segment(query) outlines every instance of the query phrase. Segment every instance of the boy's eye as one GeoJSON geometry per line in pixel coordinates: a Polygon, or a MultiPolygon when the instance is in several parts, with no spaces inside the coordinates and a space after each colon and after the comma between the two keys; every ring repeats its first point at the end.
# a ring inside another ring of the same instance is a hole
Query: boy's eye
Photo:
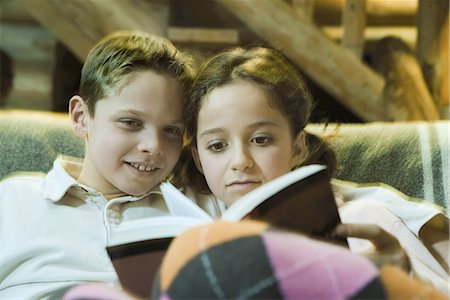
{"type": "Polygon", "coordinates": [[[119,122],[124,125],[128,128],[136,129],[140,127],[142,123],[136,120],[130,119],[123,119],[119,121],[119,122]]]}
{"type": "Polygon", "coordinates": [[[259,145],[265,145],[269,144],[272,140],[272,138],[268,136],[259,136],[257,137],[253,137],[251,141],[259,145]]]}
{"type": "Polygon", "coordinates": [[[214,152],[220,152],[224,150],[227,145],[223,142],[215,142],[209,145],[208,145],[207,149],[214,152]]]}
{"type": "Polygon", "coordinates": [[[176,135],[179,136],[183,134],[183,129],[176,127],[168,127],[164,130],[168,133],[172,135],[176,135]]]}

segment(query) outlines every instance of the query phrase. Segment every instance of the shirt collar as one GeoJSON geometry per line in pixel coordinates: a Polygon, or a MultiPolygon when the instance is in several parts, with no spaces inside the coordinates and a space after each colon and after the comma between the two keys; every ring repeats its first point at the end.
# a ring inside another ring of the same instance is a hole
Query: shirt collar
{"type": "MultiPolygon", "coordinates": [[[[82,168],[82,161],[75,158],[59,158],[54,161],[52,169],[48,173],[45,180],[44,197],[54,202],[60,201],[71,188],[80,188],[90,193],[99,193],[91,188],[81,184],[76,179],[79,175],[82,168]]],[[[136,201],[153,194],[162,195],[158,186],[143,195],[139,196],[124,196],[114,199],[116,202],[136,201]]]]}
{"type": "Polygon", "coordinates": [[[54,202],[60,201],[70,188],[75,187],[82,187],[76,180],[73,176],[79,174],[81,170],[82,163],[74,160],[71,160],[59,158],[54,161],[52,169],[48,173],[46,177],[44,191],[44,197],[54,202]],[[72,176],[69,173],[71,170],[72,176]]]}

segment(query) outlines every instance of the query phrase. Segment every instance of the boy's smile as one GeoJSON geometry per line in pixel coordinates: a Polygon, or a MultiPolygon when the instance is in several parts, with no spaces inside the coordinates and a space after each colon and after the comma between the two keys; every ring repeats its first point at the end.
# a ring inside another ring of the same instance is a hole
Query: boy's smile
{"type": "Polygon", "coordinates": [[[144,163],[133,162],[131,163],[127,163],[135,169],[142,172],[148,172],[153,171],[159,168],[153,164],[149,164],[144,162],[144,163]]]}
{"type": "Polygon", "coordinates": [[[145,194],[157,185],[170,174],[180,155],[184,125],[182,117],[182,97],[180,84],[170,76],[158,74],[152,71],[143,71],[134,73],[124,86],[115,93],[97,102],[95,116],[90,116],[86,110],[84,117],[87,119],[83,122],[86,133],[86,153],[85,162],[79,180],[101,192],[108,198],[129,194],[137,196],[145,194]]]}

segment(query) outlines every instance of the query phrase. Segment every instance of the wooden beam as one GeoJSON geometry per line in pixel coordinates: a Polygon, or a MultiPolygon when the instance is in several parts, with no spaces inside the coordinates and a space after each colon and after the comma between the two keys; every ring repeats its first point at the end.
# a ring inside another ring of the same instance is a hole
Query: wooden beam
{"type": "MultiPolygon", "coordinates": [[[[393,15],[397,16],[404,15],[415,15],[418,5],[418,0],[366,0],[366,7],[368,15],[378,16],[382,17],[388,15],[392,16],[393,15]]],[[[342,11],[342,10],[345,5],[346,0],[315,0],[315,6],[318,11],[332,12],[330,11],[338,12],[342,11]]]]}
{"type": "MultiPolygon", "coordinates": [[[[366,0],[366,7],[367,25],[373,25],[384,26],[388,25],[409,26],[415,26],[416,24],[417,0],[366,0]]],[[[315,0],[315,17],[316,23],[331,26],[340,24],[342,17],[341,15],[345,0],[315,0]]]]}
{"type": "Polygon", "coordinates": [[[440,66],[436,71],[440,74],[439,78],[441,82],[436,96],[438,100],[438,106],[441,112],[441,116],[445,117],[446,119],[450,119],[449,113],[450,111],[450,97],[449,88],[450,80],[449,75],[450,61],[449,56],[450,52],[449,45],[449,37],[450,31],[449,16],[447,16],[447,19],[443,26],[439,39],[438,57],[436,66],[440,66]]]}
{"type": "Polygon", "coordinates": [[[234,29],[219,29],[197,28],[168,27],[168,37],[172,42],[176,43],[199,44],[213,44],[236,45],[239,43],[239,32],[234,29]]]}
{"type": "Polygon", "coordinates": [[[370,59],[375,69],[382,73],[386,79],[385,99],[389,108],[390,118],[394,121],[433,120],[439,119],[439,115],[434,102],[427,87],[420,67],[412,50],[401,40],[397,38],[389,37],[379,41],[371,54],[370,59]]]}
{"type": "Polygon", "coordinates": [[[280,49],[283,53],[302,68],[308,75],[346,107],[364,120],[369,121],[386,120],[387,116],[383,104],[382,97],[384,85],[384,79],[361,62],[351,53],[326,37],[318,28],[306,21],[301,19],[288,4],[281,0],[259,0],[257,6],[251,1],[227,0],[215,0],[228,9],[258,34],[273,46],[280,49]]]}
{"type": "Polygon", "coordinates": [[[366,23],[366,5],[365,7],[366,0],[346,0],[343,10],[342,19],[342,24],[344,32],[343,38],[341,42],[343,46],[351,51],[356,57],[361,58],[363,52],[364,46],[364,35],[366,23]]]}
{"type": "Polygon", "coordinates": [[[314,0],[292,0],[292,4],[295,10],[299,15],[299,16],[312,23],[314,22],[314,0]]]}
{"type": "MultiPolygon", "coordinates": [[[[366,29],[364,34],[366,43],[376,41],[388,36],[394,36],[399,38],[406,42],[409,46],[415,49],[416,43],[417,28],[412,26],[372,26],[364,28],[366,29]]],[[[330,38],[336,41],[342,40],[344,33],[342,26],[320,26],[321,30],[330,38]]]]}
{"type": "Polygon", "coordinates": [[[443,56],[448,49],[448,24],[447,22],[449,14],[449,5],[448,1],[434,0],[420,0],[419,2],[417,26],[418,30],[416,53],[419,62],[424,73],[425,79],[433,97],[437,105],[441,106],[442,99],[440,94],[442,93],[441,87],[449,84],[442,80],[445,75],[444,67],[448,64],[443,56]],[[447,36],[444,35],[447,29],[447,36]]]}
{"type": "Polygon", "coordinates": [[[31,15],[68,48],[83,62],[90,50],[98,40],[110,33],[118,30],[137,29],[147,31],[159,35],[165,36],[168,22],[169,12],[169,1],[121,0],[123,1],[73,0],[58,1],[56,0],[42,0],[38,1],[20,1],[20,3],[31,15]]]}
{"type": "Polygon", "coordinates": [[[23,22],[28,23],[34,23],[33,19],[30,17],[29,13],[22,8],[20,4],[21,1],[27,1],[25,0],[2,0],[0,3],[0,19],[2,24],[5,22],[15,22],[19,23],[23,22]]]}

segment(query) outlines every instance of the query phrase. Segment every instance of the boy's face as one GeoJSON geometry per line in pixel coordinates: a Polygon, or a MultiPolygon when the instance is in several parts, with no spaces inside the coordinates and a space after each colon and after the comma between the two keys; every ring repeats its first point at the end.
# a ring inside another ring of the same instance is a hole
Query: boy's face
{"type": "Polygon", "coordinates": [[[101,192],[108,198],[116,197],[124,194],[143,195],[157,185],[170,174],[180,155],[184,127],[181,86],[178,81],[167,75],[161,75],[151,71],[137,72],[115,95],[97,101],[96,106],[95,116],[90,116],[83,101],[83,106],[86,110],[83,116],[83,121],[87,145],[84,165],[80,176],[79,181],[101,192]]]}
{"type": "Polygon", "coordinates": [[[215,196],[224,201],[228,206],[245,194],[259,186],[277,177],[290,171],[294,165],[296,149],[288,120],[276,107],[271,106],[264,90],[253,84],[242,82],[236,82],[213,90],[206,97],[199,113],[197,137],[197,150],[192,151],[200,171],[204,174],[209,187],[215,196]]]}

